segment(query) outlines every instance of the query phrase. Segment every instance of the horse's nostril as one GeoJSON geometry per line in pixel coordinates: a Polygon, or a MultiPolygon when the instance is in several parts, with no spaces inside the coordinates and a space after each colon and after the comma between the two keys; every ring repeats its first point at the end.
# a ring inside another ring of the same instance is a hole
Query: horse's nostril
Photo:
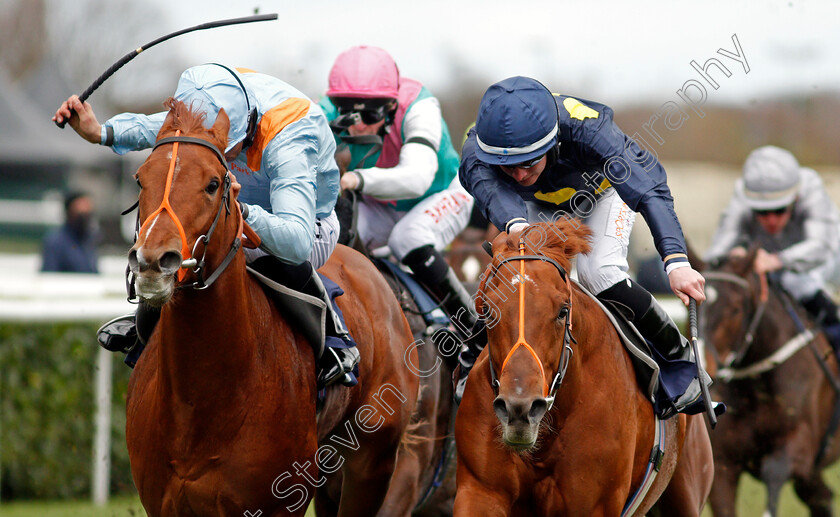
{"type": "Polygon", "coordinates": [[[167,274],[174,274],[181,267],[182,257],[179,252],[165,252],[159,260],[159,264],[161,271],[167,274]]]}
{"type": "Polygon", "coordinates": [[[128,256],[128,261],[130,270],[135,273],[139,271],[138,255],[136,250],[132,249],[128,256]]]}
{"type": "Polygon", "coordinates": [[[539,421],[543,417],[547,410],[548,405],[546,400],[542,398],[538,398],[533,401],[529,413],[529,418],[533,421],[539,421]]]}
{"type": "Polygon", "coordinates": [[[508,423],[509,415],[506,402],[498,396],[493,403],[493,407],[498,419],[503,423],[508,423]]]}

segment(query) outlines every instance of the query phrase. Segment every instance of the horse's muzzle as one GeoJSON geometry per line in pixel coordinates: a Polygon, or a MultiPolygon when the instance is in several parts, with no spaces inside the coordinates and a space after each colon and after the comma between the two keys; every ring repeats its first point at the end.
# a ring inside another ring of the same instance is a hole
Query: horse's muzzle
{"type": "Polygon", "coordinates": [[[141,248],[131,250],[128,257],[129,267],[136,280],[136,290],[139,297],[145,302],[154,307],[160,307],[170,299],[174,290],[175,276],[181,266],[182,259],[180,251],[167,251],[154,258],[147,256],[142,246],[141,248]]]}
{"type": "Polygon", "coordinates": [[[527,397],[519,398],[500,395],[494,401],[493,405],[496,415],[502,426],[502,438],[507,445],[518,450],[530,449],[536,444],[541,422],[548,408],[548,401],[541,397],[535,398],[527,397]]]}

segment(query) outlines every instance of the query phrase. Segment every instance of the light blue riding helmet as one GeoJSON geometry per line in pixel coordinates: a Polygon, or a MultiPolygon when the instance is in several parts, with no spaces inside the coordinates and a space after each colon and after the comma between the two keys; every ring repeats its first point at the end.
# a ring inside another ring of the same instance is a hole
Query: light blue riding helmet
{"type": "Polygon", "coordinates": [[[516,76],[501,81],[490,86],[482,98],[479,108],[475,127],[477,139],[476,157],[483,162],[492,165],[507,165],[525,162],[546,154],[558,141],[559,118],[555,101],[550,91],[538,81],[529,77],[516,76]]]}
{"type": "Polygon", "coordinates": [[[188,105],[192,105],[195,110],[207,112],[207,118],[206,122],[208,126],[213,124],[222,107],[231,121],[226,152],[233,148],[236,144],[245,139],[247,132],[249,109],[252,105],[238,75],[234,69],[216,64],[205,64],[189,68],[181,74],[174,97],[188,105]]]}

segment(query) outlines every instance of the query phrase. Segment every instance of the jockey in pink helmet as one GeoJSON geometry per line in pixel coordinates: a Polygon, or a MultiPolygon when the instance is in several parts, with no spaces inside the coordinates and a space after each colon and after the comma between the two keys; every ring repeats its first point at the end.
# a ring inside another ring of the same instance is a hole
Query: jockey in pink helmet
{"type": "Polygon", "coordinates": [[[347,173],[342,176],[340,183],[342,190],[352,190],[362,194],[358,212],[358,234],[364,245],[371,249],[388,246],[395,257],[411,269],[417,279],[441,301],[444,309],[462,330],[471,328],[476,319],[470,310],[470,297],[440,252],[467,226],[474,201],[457,179],[459,156],[453,145],[437,99],[418,81],[400,76],[399,69],[391,56],[381,48],[369,46],[355,46],[338,55],[329,75],[329,87],[320,104],[330,120],[338,142],[349,147],[351,158],[347,173]]]}

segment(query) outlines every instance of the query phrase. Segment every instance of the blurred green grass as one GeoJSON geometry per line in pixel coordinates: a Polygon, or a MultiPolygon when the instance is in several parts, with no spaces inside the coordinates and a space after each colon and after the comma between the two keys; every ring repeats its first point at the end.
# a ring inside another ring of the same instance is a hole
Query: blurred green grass
{"type": "MultiPolygon", "coordinates": [[[[740,517],[763,517],[766,504],[766,490],[764,485],[750,475],[745,474],[740,478],[736,513],[740,517]]],[[[810,515],[806,507],[801,502],[793,491],[792,485],[789,481],[784,487],[780,496],[778,516],[783,517],[806,517],[810,515]]],[[[840,515],[840,464],[836,464],[823,472],[823,478],[834,493],[833,508],[835,515],[840,515]]],[[[701,517],[713,517],[708,504],[701,517]]]]}
{"type": "MultiPolygon", "coordinates": [[[[145,513],[137,497],[123,497],[113,497],[105,507],[95,507],[90,502],[78,501],[53,501],[49,502],[35,501],[0,503],[0,517],[143,517],[145,513]]],[[[744,475],[740,481],[737,508],[737,516],[742,517],[762,517],[765,509],[766,491],[763,485],[749,475],[744,475]]],[[[780,499],[779,517],[807,517],[809,514],[806,508],[794,494],[791,484],[787,483],[783,489],[780,499]]],[[[835,494],[833,507],[836,515],[840,515],[840,463],[824,471],[824,478],[835,494]]],[[[314,509],[311,505],[305,517],[315,517],[314,509]]],[[[703,513],[703,517],[713,517],[708,505],[703,513]]]]}
{"type": "MultiPolygon", "coordinates": [[[[0,517],[142,517],[146,515],[138,497],[134,496],[121,496],[111,498],[106,506],[100,507],[95,506],[88,501],[33,501],[4,503],[0,502],[0,517]]],[[[315,517],[314,506],[310,505],[305,517],[315,517]]]]}

